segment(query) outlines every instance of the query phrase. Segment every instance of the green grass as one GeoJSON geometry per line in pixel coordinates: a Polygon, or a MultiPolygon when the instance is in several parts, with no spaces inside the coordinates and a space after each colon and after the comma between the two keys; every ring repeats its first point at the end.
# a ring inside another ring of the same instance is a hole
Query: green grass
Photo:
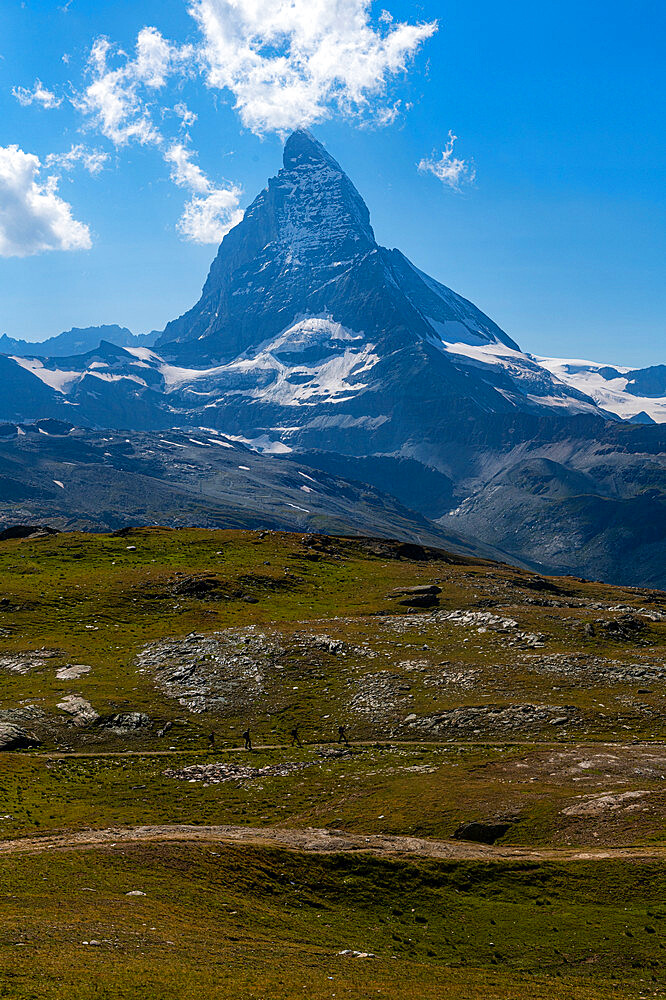
{"type": "MultiPolygon", "coordinates": [[[[541,775],[551,752],[526,746],[394,746],[358,748],[351,758],[325,759],[317,748],[265,750],[250,755],[241,751],[76,757],[66,755],[55,759],[32,753],[6,754],[0,779],[0,832],[7,838],[94,827],[149,825],[169,823],[336,828],[353,833],[382,833],[448,839],[463,822],[509,816],[516,821],[501,843],[529,847],[587,847],[665,844],[663,778],[646,774],[639,760],[635,760],[636,775],[608,781],[603,774],[578,771],[532,780],[534,774],[541,775]],[[190,764],[229,761],[258,767],[298,760],[309,766],[286,775],[208,785],[179,780],[164,773],[190,764]],[[563,810],[579,802],[581,794],[598,795],[610,789],[625,792],[634,789],[649,793],[634,808],[605,811],[596,816],[568,816],[563,810]],[[585,773],[585,785],[576,776],[585,773]]],[[[582,761],[589,750],[577,751],[582,761]]]]}
{"type": "MultiPolygon", "coordinates": [[[[409,562],[374,554],[365,542],[337,540],[313,563],[301,536],[257,532],[145,529],[123,536],[63,535],[31,542],[7,542],[0,544],[0,653],[47,647],[59,651],[59,656],[24,676],[0,672],[0,709],[30,703],[64,721],[56,703],[67,693],[82,693],[101,714],[131,710],[146,711],[158,721],[186,720],[168,740],[184,747],[204,734],[213,718],[220,736],[231,740],[249,722],[267,737],[285,733],[298,720],[312,739],[329,739],[336,720],[342,718],[364,739],[386,737],[408,712],[422,716],[463,705],[553,702],[574,705],[577,715],[566,738],[607,739],[617,735],[659,739],[665,706],[662,687],[556,677],[530,668],[530,651],[513,648],[502,635],[421,618],[421,624],[397,631],[377,615],[407,613],[387,596],[395,587],[437,581],[442,588],[441,604],[444,609],[480,609],[490,601],[490,611],[517,619],[522,630],[547,634],[543,655],[588,655],[623,660],[645,657],[659,660],[666,648],[666,622],[648,623],[644,646],[585,634],[584,625],[609,613],[578,606],[582,602],[644,606],[647,598],[640,592],[566,580],[561,607],[539,607],[515,570],[474,561],[409,562]],[[156,688],[153,677],[137,672],[136,657],[145,644],[162,637],[254,626],[288,645],[294,632],[317,632],[372,648],[375,658],[336,658],[316,649],[293,655],[287,673],[272,678],[267,698],[246,703],[240,711],[190,715],[156,688]],[[410,689],[386,717],[350,710],[350,696],[363,676],[379,671],[391,672],[410,689]],[[404,663],[427,658],[435,671],[443,661],[475,674],[473,685],[430,688],[404,663]],[[213,572],[221,582],[225,599],[199,599],[173,594],[179,578],[213,572]],[[90,664],[92,673],[75,682],[57,681],[54,668],[67,663],[90,664]],[[639,697],[637,687],[655,688],[639,697]]],[[[45,744],[120,748],[127,742],[96,731],[70,729],[45,744]]],[[[547,727],[539,735],[557,741],[560,734],[547,727]]],[[[666,607],[653,596],[650,607],[666,607]]]]}
{"type": "MultiPolygon", "coordinates": [[[[40,749],[1,755],[0,838],[31,836],[83,828],[168,823],[337,828],[356,833],[382,833],[449,838],[462,822],[508,817],[515,821],[501,843],[534,847],[615,847],[664,843],[666,751],[661,750],[666,710],[663,681],[608,680],[602,666],[666,663],[666,622],[646,620],[642,635],[617,641],[598,624],[618,617],[615,606],[666,611],[665,595],[568,580],[556,581],[557,591],[531,589],[529,578],[510,567],[456,558],[406,562],[386,543],[335,539],[321,546],[294,534],[144,528],[122,536],[74,534],[0,545],[0,655],[49,648],[58,654],[23,675],[0,669],[0,712],[25,714],[21,724],[41,737],[40,749]],[[248,688],[209,711],[193,712],[159,687],[152,672],[140,672],[136,656],[155,639],[254,627],[284,651],[267,665],[261,693],[248,688]],[[389,596],[394,588],[435,582],[442,588],[441,608],[492,612],[518,621],[520,631],[545,634],[543,649],[522,648],[510,635],[439,620],[402,608],[389,596]],[[456,709],[534,704],[570,707],[567,725],[471,723],[450,731],[411,727],[406,721],[456,709]],[[216,760],[265,765],[299,760],[309,766],[285,776],[207,786],[166,776],[167,769],[216,760]],[[86,697],[100,715],[141,710],[153,721],[144,732],[115,735],[98,725],[74,726],[57,706],[67,693],[86,697]],[[570,810],[591,796],[644,792],[625,807],[580,816],[570,810]],[[221,593],[201,599],[177,594],[179,580],[214,573],[221,593]],[[346,723],[356,747],[350,757],[326,758],[339,722],[346,723]],[[75,680],[57,680],[57,667],[85,663],[92,671],[75,680]],[[252,755],[236,750],[247,725],[262,748],[252,755]],[[347,644],[333,653],[305,637],[324,635],[347,644]],[[305,748],[287,748],[290,728],[299,723],[305,748]],[[215,752],[205,750],[211,729],[217,734],[215,752]],[[438,683],[448,670],[458,681],[438,683]]],[[[417,862],[357,855],[317,856],[211,843],[204,846],[147,844],[0,857],[0,997],[81,1000],[116,997],[266,1000],[324,997],[399,1000],[569,1000],[664,995],[664,908],[666,873],[660,862],[538,864],[417,862]],[[371,960],[338,956],[344,948],[376,953],[371,960]]]]}
{"type": "Polygon", "coordinates": [[[666,964],[663,935],[666,872],[663,867],[616,863],[557,865],[496,864],[386,861],[364,855],[308,857],[268,848],[211,846],[147,845],[16,858],[0,860],[0,955],[4,996],[16,998],[159,997],[189,998],[194,996],[272,998],[348,996],[358,998],[512,997],[633,996],[640,989],[663,996],[666,964]],[[345,948],[376,955],[372,959],[348,958],[337,954],[345,948]],[[138,889],[146,896],[125,896],[138,889]]]}

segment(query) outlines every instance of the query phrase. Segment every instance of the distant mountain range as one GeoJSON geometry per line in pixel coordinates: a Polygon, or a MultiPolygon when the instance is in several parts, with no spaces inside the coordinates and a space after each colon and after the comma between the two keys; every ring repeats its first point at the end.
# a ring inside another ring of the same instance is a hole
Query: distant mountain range
{"type": "Polygon", "coordinates": [[[437,531],[453,532],[541,570],[599,576],[612,582],[666,584],[666,365],[639,370],[531,356],[470,302],[420,271],[400,252],[377,245],[365,203],[340,166],[308,131],[299,130],[286,141],[283,167],[221,244],[198,303],[151,341],[123,343],[130,331],[115,332],[97,344],[99,331],[74,331],[57,339],[59,355],[44,343],[38,355],[13,350],[0,360],[3,389],[0,417],[17,425],[44,416],[91,428],[123,428],[129,437],[180,428],[208,428],[249,449],[389,494],[437,531]],[[84,347],[68,352],[72,333],[84,347]]]}
{"type": "Polygon", "coordinates": [[[129,329],[115,325],[104,325],[95,327],[75,328],[39,342],[32,342],[11,338],[5,334],[0,337],[0,354],[28,357],[46,357],[51,358],[82,354],[95,349],[104,341],[120,346],[152,346],[159,335],[157,331],[142,335],[134,335],[129,329]]]}

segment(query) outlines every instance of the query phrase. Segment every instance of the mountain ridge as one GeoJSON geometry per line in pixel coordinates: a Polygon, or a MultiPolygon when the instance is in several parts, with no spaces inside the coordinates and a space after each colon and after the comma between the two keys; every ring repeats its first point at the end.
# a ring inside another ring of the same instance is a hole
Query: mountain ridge
{"type": "Polygon", "coordinates": [[[666,495],[666,404],[661,412],[662,367],[642,371],[536,357],[528,353],[472,303],[414,266],[399,250],[378,246],[364,200],[339,164],[310,133],[300,130],[286,141],[282,167],[220,244],[197,304],[162,331],[154,347],[101,345],[81,356],[0,358],[5,385],[0,417],[13,420],[58,417],[89,428],[125,428],[128,435],[177,428],[209,428],[258,452],[290,459],[386,491],[417,513],[472,538],[487,540],[514,560],[530,562],[547,555],[544,571],[594,573],[614,582],[638,582],[649,564],[650,581],[666,585],[662,547],[666,542],[663,500],[666,495]],[[586,484],[579,498],[566,497],[570,531],[565,531],[559,493],[573,483],[586,484]],[[655,522],[655,530],[646,534],[636,514],[655,522]]]}
{"type": "Polygon", "coordinates": [[[0,354],[27,357],[60,357],[73,356],[85,353],[98,347],[103,340],[119,346],[152,346],[158,335],[157,331],[141,335],[135,335],[127,328],[113,324],[81,328],[75,327],[42,341],[34,342],[17,339],[4,334],[0,338],[0,354]]]}

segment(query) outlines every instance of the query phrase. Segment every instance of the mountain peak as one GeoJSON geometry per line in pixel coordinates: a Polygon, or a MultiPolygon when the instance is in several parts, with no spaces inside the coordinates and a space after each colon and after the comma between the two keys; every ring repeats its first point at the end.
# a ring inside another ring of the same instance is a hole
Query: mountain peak
{"type": "Polygon", "coordinates": [[[284,168],[288,170],[304,165],[311,165],[323,162],[336,168],[342,173],[340,166],[308,129],[300,128],[293,132],[286,141],[283,153],[283,160],[284,168]]]}
{"type": "MultiPolygon", "coordinates": [[[[284,167],[268,185],[273,199],[268,215],[276,222],[276,244],[286,251],[291,260],[310,267],[348,259],[366,252],[375,245],[368,209],[352,182],[339,164],[307,129],[298,129],[288,139],[284,148],[284,167]]],[[[265,200],[260,196],[259,202],[263,205],[265,200]]]]}
{"type": "Polygon", "coordinates": [[[191,311],[167,326],[158,345],[167,345],[172,357],[228,361],[275,338],[305,318],[330,317],[333,323],[362,335],[369,341],[379,338],[389,354],[399,346],[423,352],[426,344],[439,352],[439,361],[450,369],[452,362],[443,344],[462,342],[471,348],[498,343],[514,351],[520,348],[473,305],[418,270],[398,252],[388,252],[377,245],[366,204],[347,174],[308,129],[298,129],[288,137],[284,149],[284,165],[247,209],[243,221],[226,236],[213,263],[199,303],[191,311]]]}

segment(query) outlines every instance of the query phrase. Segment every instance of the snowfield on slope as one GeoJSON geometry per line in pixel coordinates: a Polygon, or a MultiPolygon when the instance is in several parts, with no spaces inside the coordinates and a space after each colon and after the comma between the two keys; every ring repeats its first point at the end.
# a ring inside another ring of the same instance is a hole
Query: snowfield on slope
{"type": "Polygon", "coordinates": [[[276,337],[259,345],[256,350],[244,354],[226,364],[205,369],[188,369],[158,362],[158,368],[170,390],[193,391],[189,383],[196,383],[201,394],[209,397],[209,406],[216,406],[219,400],[237,394],[285,406],[313,405],[320,402],[337,403],[348,400],[366,387],[359,377],[380,361],[373,344],[366,342],[363,334],[348,329],[328,317],[315,316],[300,319],[276,337]]]}
{"type": "Polygon", "coordinates": [[[666,396],[654,397],[636,395],[626,389],[630,380],[626,377],[632,373],[634,369],[584,360],[548,358],[535,356],[534,360],[559,380],[591,397],[601,407],[626,420],[643,413],[657,423],[666,423],[666,396]]]}

